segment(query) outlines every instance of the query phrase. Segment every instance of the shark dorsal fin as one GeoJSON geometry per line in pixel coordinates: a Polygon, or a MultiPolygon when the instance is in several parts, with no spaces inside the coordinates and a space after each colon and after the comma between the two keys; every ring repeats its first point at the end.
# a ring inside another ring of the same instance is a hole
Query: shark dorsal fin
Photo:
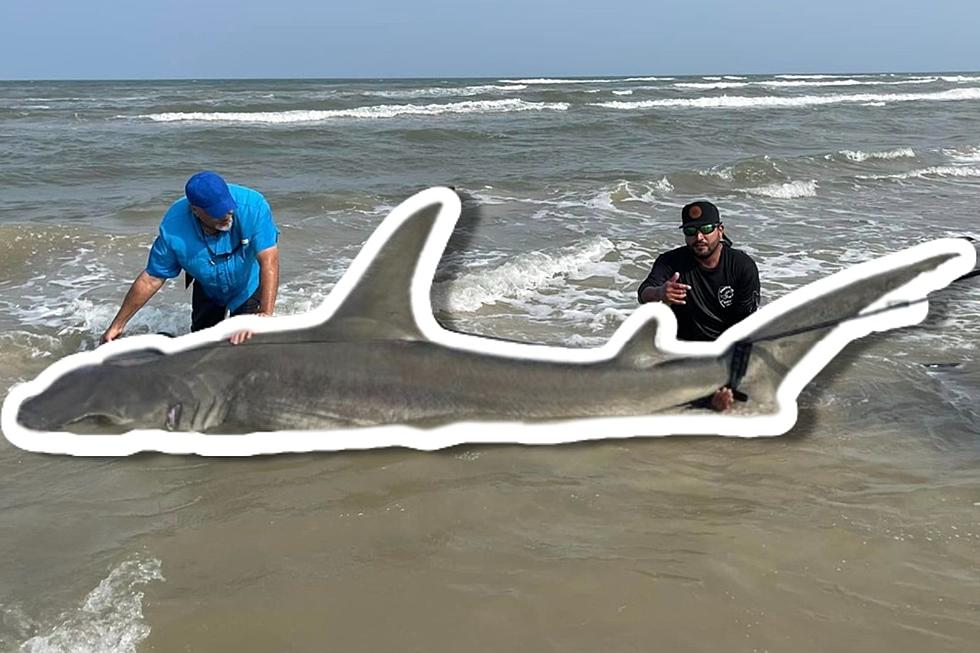
{"type": "Polygon", "coordinates": [[[665,354],[657,348],[655,342],[659,324],[656,317],[651,317],[637,329],[620,351],[616,358],[621,365],[640,369],[648,367],[665,359],[665,354]]]}
{"type": "Polygon", "coordinates": [[[345,339],[376,340],[426,340],[418,321],[431,318],[431,305],[428,296],[432,275],[445,242],[437,242],[451,233],[451,224],[439,238],[429,239],[439,221],[446,228],[448,210],[454,223],[459,214],[458,196],[448,189],[431,189],[413,198],[415,206],[404,204],[396,208],[368,240],[333,292],[340,292],[338,305],[323,323],[311,329],[311,335],[318,338],[331,339],[341,336],[345,339]],[[419,197],[430,192],[429,197],[419,197]]]}

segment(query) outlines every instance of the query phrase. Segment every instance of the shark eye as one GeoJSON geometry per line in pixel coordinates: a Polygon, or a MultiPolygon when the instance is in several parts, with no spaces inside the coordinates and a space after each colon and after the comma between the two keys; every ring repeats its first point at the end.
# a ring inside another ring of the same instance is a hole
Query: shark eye
{"type": "Polygon", "coordinates": [[[171,405],[166,414],[165,428],[169,431],[175,430],[180,419],[182,410],[182,406],[180,403],[176,403],[171,405]]]}

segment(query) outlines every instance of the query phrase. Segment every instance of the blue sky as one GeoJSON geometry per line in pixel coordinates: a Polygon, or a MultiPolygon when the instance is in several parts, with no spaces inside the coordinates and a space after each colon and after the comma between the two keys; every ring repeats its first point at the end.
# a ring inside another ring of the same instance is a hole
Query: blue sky
{"type": "Polygon", "coordinates": [[[0,79],[303,77],[496,77],[797,72],[853,72],[974,71],[980,69],[980,3],[976,0],[716,0],[469,0],[357,0],[343,3],[309,0],[3,0],[0,4],[0,79]]]}

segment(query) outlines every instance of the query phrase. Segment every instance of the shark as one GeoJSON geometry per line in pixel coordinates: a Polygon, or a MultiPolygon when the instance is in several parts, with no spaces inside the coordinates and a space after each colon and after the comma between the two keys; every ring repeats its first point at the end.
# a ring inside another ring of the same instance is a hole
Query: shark
{"type": "Polygon", "coordinates": [[[927,296],[974,269],[977,252],[964,239],[946,238],[916,245],[830,275],[770,302],[712,342],[679,342],[674,314],[663,304],[640,305],[601,347],[575,348],[519,342],[456,332],[437,322],[429,297],[434,274],[461,213],[461,200],[451,188],[437,187],[421,191],[400,204],[379,225],[320,307],[302,315],[233,318],[207,330],[171,339],[158,335],[131,336],[57,361],[31,381],[13,386],[4,402],[0,422],[5,438],[24,450],[75,455],[127,455],[141,451],[209,455],[243,455],[401,446],[429,450],[465,443],[503,442],[539,444],[638,436],[709,434],[749,437],[779,435],[791,429],[797,419],[797,397],[804,386],[850,342],[870,333],[918,323],[928,314],[927,296]],[[736,385],[747,401],[724,414],[690,407],[725,384],[736,385]],[[245,327],[255,333],[245,344],[230,345],[226,337],[245,327]]]}

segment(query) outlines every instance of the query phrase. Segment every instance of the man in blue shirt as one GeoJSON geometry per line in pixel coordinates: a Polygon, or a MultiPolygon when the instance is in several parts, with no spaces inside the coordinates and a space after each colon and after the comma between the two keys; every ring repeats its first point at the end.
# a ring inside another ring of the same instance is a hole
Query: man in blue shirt
{"type": "MultiPolygon", "coordinates": [[[[162,286],[167,278],[177,277],[183,269],[194,281],[191,331],[212,327],[229,315],[254,314],[273,315],[279,280],[278,230],[273,220],[269,204],[259,192],[242,186],[228,185],[217,173],[205,171],[192,175],[185,187],[185,197],[175,202],[163,217],[145,269],[132,284],[115,318],[102,336],[102,343],[119,337],[129,320],[162,286]]],[[[250,337],[252,333],[244,331],[234,335],[230,342],[237,344],[250,337]]]]}

